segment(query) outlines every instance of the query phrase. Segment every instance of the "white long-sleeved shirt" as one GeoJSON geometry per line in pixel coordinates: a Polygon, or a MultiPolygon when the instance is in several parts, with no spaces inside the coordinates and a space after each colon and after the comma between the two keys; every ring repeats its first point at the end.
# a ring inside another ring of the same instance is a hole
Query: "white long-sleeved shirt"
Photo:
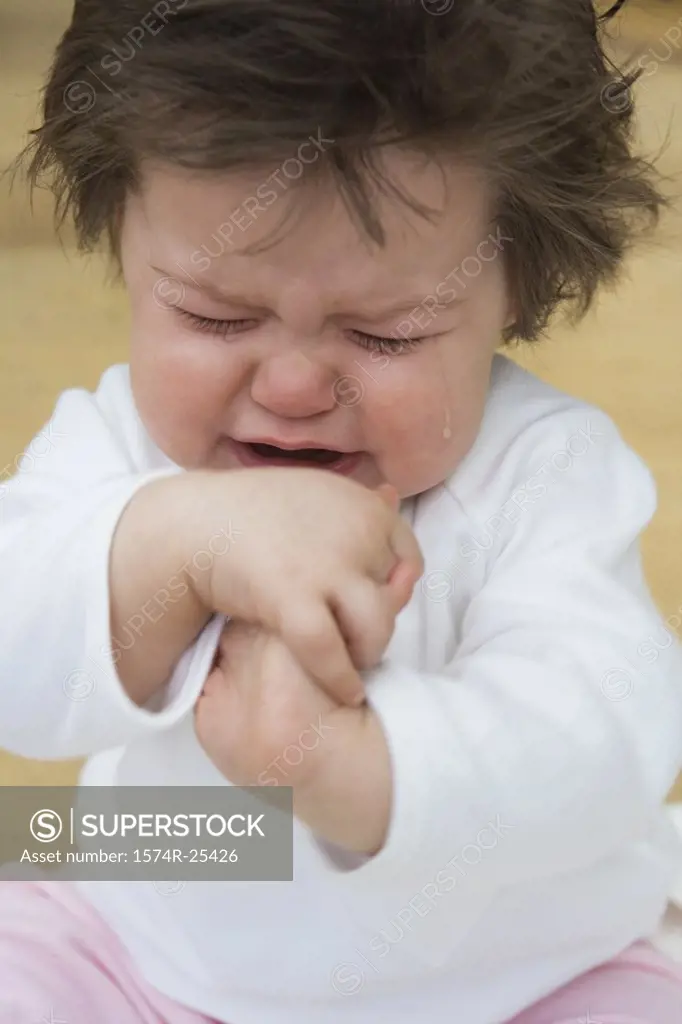
{"type": "MultiPolygon", "coordinates": [[[[639,538],[656,508],[652,476],[603,413],[556,390],[497,356],[481,431],[469,455],[446,483],[402,505],[426,557],[424,577],[401,614],[383,663],[367,677],[368,697],[385,731],[393,766],[393,815],[385,847],[372,859],[354,860],[324,845],[296,822],[294,882],[189,883],[171,899],[149,883],[77,883],[126,944],[143,974],[168,996],[229,1024],[405,1024],[424,1019],[433,1024],[498,1024],[657,927],[682,862],[682,851],[662,803],[682,763],[682,655],[650,597],[641,571],[639,538]]],[[[105,372],[96,394],[74,389],[62,395],[50,422],[28,449],[18,474],[0,488],[0,745],[23,756],[48,759],[89,755],[83,783],[134,785],[227,785],[198,745],[191,711],[207,674],[223,622],[215,617],[178,666],[160,708],[139,709],[125,695],[111,657],[107,576],[112,535],[122,511],[137,489],[157,475],[182,471],[152,444],[135,409],[125,365],[105,372]],[[68,699],[72,687],[86,687],[87,699],[68,699]]]]}

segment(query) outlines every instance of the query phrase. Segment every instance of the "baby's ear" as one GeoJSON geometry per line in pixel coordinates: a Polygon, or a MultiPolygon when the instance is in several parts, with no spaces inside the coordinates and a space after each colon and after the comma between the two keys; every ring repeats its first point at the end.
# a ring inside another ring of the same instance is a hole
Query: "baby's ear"
{"type": "Polygon", "coordinates": [[[510,297],[508,302],[506,319],[503,325],[503,329],[506,329],[514,325],[519,320],[519,314],[518,303],[510,297]]]}

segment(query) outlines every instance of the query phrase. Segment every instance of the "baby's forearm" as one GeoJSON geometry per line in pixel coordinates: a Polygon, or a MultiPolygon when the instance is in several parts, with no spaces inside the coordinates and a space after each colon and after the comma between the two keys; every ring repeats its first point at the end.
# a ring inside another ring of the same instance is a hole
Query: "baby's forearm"
{"type": "Polygon", "coordinates": [[[324,745],[324,756],[294,789],[294,810],[297,817],[325,840],[352,851],[370,855],[376,854],[384,844],[390,820],[392,796],[392,776],[389,750],[378,718],[371,708],[366,705],[358,709],[339,708],[328,717],[330,729],[324,745]]]}
{"type": "Polygon", "coordinates": [[[195,639],[210,617],[211,611],[199,597],[195,581],[201,565],[196,553],[209,548],[210,536],[201,539],[200,519],[196,514],[196,482],[189,473],[152,482],[135,495],[121,517],[113,540],[110,568],[110,596],[112,651],[119,677],[130,698],[141,707],[165,685],[180,657],[195,639]]]}

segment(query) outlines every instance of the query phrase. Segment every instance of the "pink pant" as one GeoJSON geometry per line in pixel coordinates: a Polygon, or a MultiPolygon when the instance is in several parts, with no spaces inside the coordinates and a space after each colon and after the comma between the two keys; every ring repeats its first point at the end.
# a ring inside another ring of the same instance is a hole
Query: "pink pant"
{"type": "MultiPolygon", "coordinates": [[[[0,882],[0,1024],[211,1024],[207,1019],[165,998],[140,978],[112,931],[68,883],[0,882]]],[[[638,943],[618,958],[587,973],[518,1016],[510,1024],[682,1024],[682,968],[644,943],[638,943]]],[[[453,1007],[453,1024],[458,1020],[453,1007]]]]}

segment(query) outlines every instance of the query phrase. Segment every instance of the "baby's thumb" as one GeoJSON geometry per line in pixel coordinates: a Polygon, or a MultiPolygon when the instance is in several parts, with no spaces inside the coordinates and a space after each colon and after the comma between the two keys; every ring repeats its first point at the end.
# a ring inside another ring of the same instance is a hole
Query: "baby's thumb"
{"type": "MultiPolygon", "coordinates": [[[[414,568],[400,557],[390,573],[386,582],[393,597],[396,613],[402,609],[410,600],[417,578],[414,568]]],[[[376,488],[376,492],[393,511],[398,512],[400,507],[400,498],[396,489],[388,483],[382,483],[376,488]]]]}

